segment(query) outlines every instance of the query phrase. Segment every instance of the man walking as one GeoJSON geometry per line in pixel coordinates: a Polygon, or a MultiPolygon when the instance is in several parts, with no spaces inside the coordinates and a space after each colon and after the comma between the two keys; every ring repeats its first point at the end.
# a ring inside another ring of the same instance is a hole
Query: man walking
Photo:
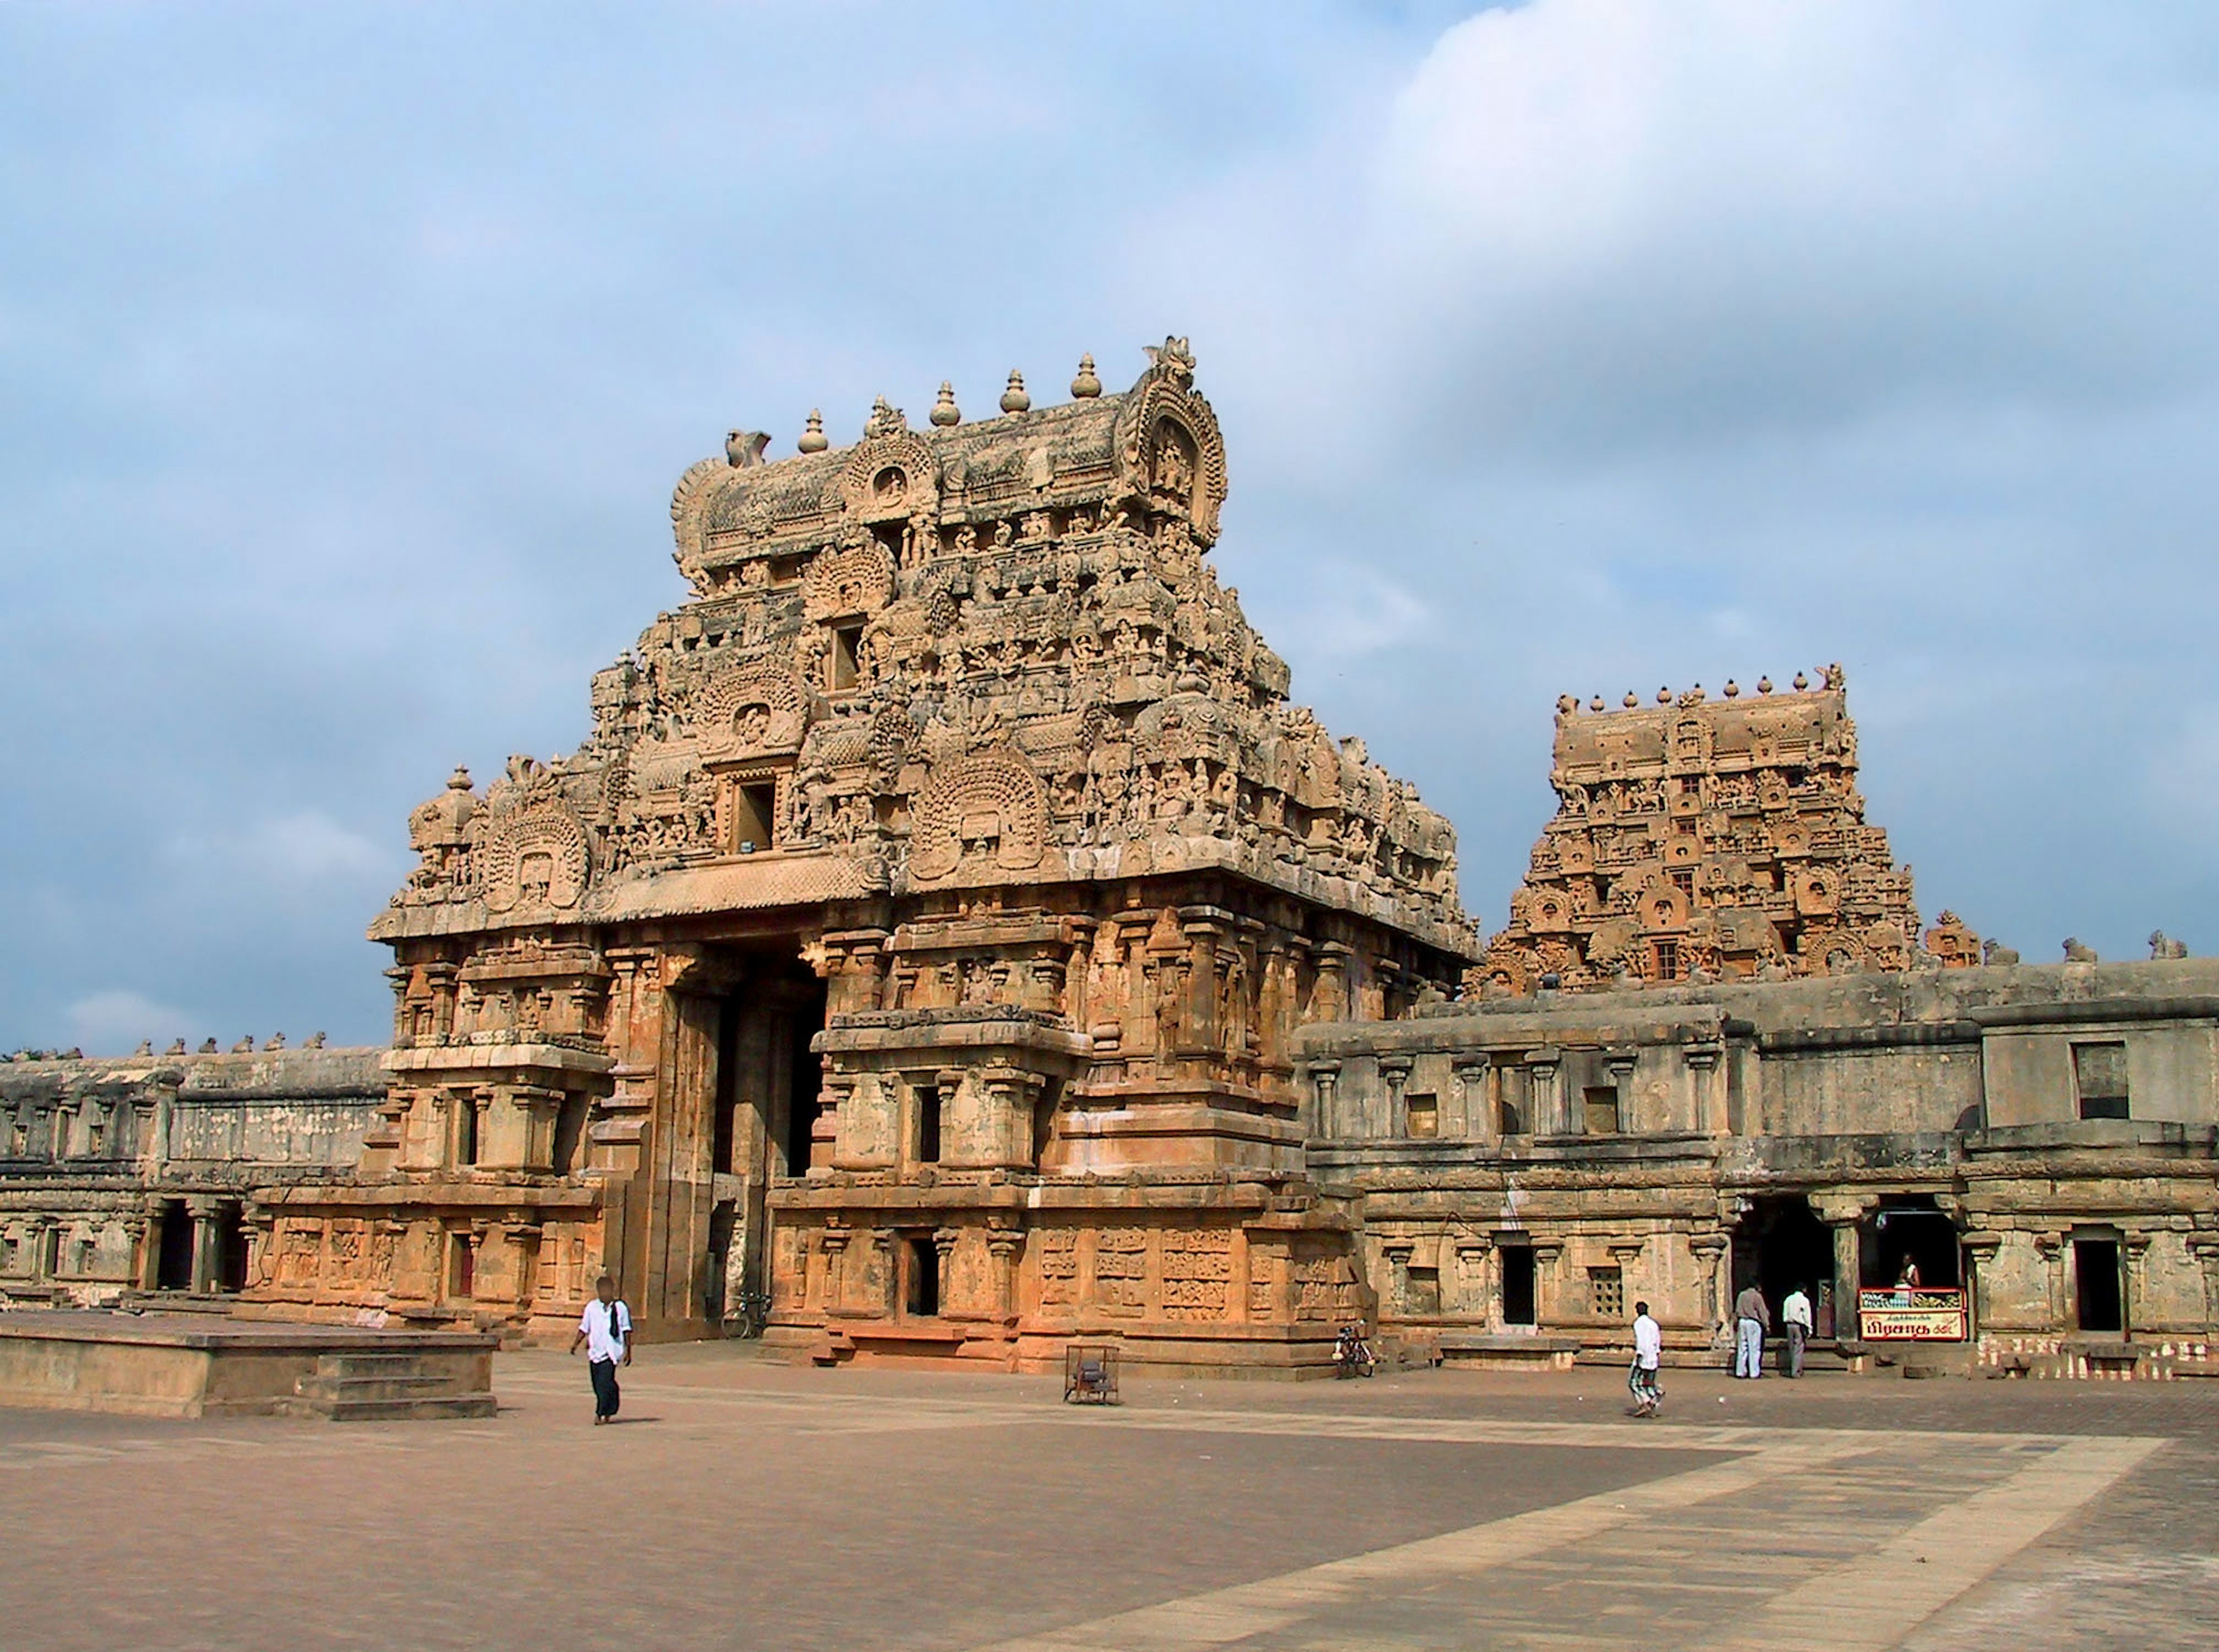
{"type": "Polygon", "coordinates": [[[1790,1378],[1799,1378],[1803,1375],[1806,1342],[1812,1332],[1812,1312],[1810,1300],[1800,1285],[1793,1288],[1782,1304],[1781,1317],[1786,1342],[1782,1356],[1784,1374],[1790,1378]]]}
{"type": "Polygon", "coordinates": [[[1634,1357],[1629,1383],[1636,1402],[1633,1414],[1638,1417],[1656,1416],[1661,1404],[1662,1392],[1659,1379],[1661,1359],[1661,1327],[1650,1315],[1646,1301],[1637,1302],[1633,1326],[1634,1357]]]}
{"type": "Polygon", "coordinates": [[[1769,1309],[1762,1293],[1754,1282],[1739,1293],[1735,1301],[1736,1338],[1735,1377],[1754,1380],[1761,1377],[1763,1342],[1770,1328],[1769,1309]]]}
{"type": "Polygon", "coordinates": [[[631,1363],[630,1340],[632,1325],[627,1307],[618,1298],[612,1278],[605,1274],[596,1281],[596,1300],[587,1305],[569,1352],[575,1356],[581,1345],[587,1346],[590,1374],[595,1397],[594,1426],[614,1419],[620,1400],[616,1367],[631,1363]]]}

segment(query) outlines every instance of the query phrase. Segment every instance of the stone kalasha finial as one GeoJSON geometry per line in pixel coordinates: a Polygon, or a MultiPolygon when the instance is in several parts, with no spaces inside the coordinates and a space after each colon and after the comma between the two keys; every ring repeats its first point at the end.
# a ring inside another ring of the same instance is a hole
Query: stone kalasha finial
{"type": "Polygon", "coordinates": [[[1103,384],[1097,373],[1094,360],[1091,354],[1083,354],[1077,374],[1070,385],[1072,396],[1078,399],[1091,399],[1102,394],[1103,384]]]}
{"type": "Polygon", "coordinates": [[[1656,696],[1656,702],[1660,705],[1670,705],[1673,696],[1669,686],[1659,687],[1656,696]]]}
{"type": "Polygon", "coordinates": [[[813,409],[808,413],[805,431],[797,442],[798,451],[806,455],[825,451],[830,444],[823,427],[823,418],[820,410],[813,409]]]}
{"type": "Polygon", "coordinates": [[[1724,688],[1725,698],[1731,699],[1738,697],[1740,691],[1737,682],[1734,680],[1729,679],[1724,688]]]}
{"type": "Polygon", "coordinates": [[[767,432],[734,429],[728,432],[726,445],[728,464],[733,468],[748,468],[763,463],[763,454],[771,438],[767,432]]]}
{"type": "Polygon", "coordinates": [[[1010,373],[1007,388],[1000,399],[1000,409],[1005,413],[1016,413],[1028,411],[1032,404],[1025,387],[1021,371],[1014,369],[1010,373]]]}
{"type": "Polygon", "coordinates": [[[1798,691],[1806,690],[1809,686],[1809,680],[1804,673],[1799,671],[1793,681],[1792,686],[1798,691]]]}
{"type": "Polygon", "coordinates": [[[1598,712],[1606,710],[1606,704],[1602,695],[1597,694],[1591,699],[1589,709],[1598,712]]]}
{"type": "Polygon", "coordinates": [[[1761,677],[1757,685],[1757,691],[1760,695],[1768,695],[1773,692],[1773,686],[1768,674],[1761,677]]]}
{"type": "Polygon", "coordinates": [[[458,763],[452,772],[447,783],[447,789],[467,792],[472,789],[473,783],[467,767],[458,763]]]}
{"type": "Polygon", "coordinates": [[[1635,692],[1629,689],[1625,695],[1622,703],[1625,707],[1630,709],[1636,707],[1639,704],[1638,696],[1635,692]]]}
{"type": "Polygon", "coordinates": [[[952,427],[961,421],[961,415],[954,396],[951,382],[944,381],[939,389],[937,400],[929,414],[930,424],[939,427],[952,427]]]}

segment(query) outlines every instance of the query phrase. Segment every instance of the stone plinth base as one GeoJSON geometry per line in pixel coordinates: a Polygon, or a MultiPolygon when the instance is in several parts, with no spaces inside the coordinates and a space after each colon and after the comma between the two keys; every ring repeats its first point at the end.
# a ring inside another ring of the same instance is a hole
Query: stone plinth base
{"type": "Polygon", "coordinates": [[[1570,1369],[1575,1365],[1582,1346],[1578,1338],[1504,1333],[1443,1332],[1438,1338],[1437,1351],[1443,1365],[1482,1369],[1570,1369]]]}
{"type": "Polygon", "coordinates": [[[57,1311],[19,1311],[0,1315],[0,1405],[177,1417],[232,1414],[290,1414],[352,1420],[489,1416],[497,1409],[489,1379],[496,1337],[474,1332],[397,1332],[265,1322],[212,1324],[204,1317],[57,1311]]]}

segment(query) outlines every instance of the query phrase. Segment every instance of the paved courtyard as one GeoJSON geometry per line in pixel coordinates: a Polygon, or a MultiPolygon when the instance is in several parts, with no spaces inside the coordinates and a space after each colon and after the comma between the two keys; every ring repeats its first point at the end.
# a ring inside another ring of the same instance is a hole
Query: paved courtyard
{"type": "Polygon", "coordinates": [[[1631,1421],[1614,1375],[1411,1373],[1347,1385],[1131,1382],[1117,1411],[1067,1409],[1041,1380],[782,1367],[732,1346],[643,1349],[618,1427],[592,1430],[583,1367],[548,1353],[504,1356],[495,1373],[505,1410],[485,1423],[343,1425],[265,1419],[178,1423],[0,1409],[0,1643],[14,1652],[66,1649],[886,1649],[1160,1652],[1427,1648],[1878,1649],[2219,1648],[2219,1398],[2203,1383],[2083,1385],[1813,1378],[1737,1385],[1713,1373],[1672,1372],[1665,1419],[1631,1421]]]}

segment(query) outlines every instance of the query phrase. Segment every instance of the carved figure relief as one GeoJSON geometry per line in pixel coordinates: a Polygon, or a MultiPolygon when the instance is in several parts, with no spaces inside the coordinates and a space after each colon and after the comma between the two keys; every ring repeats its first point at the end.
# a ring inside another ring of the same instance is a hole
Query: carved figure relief
{"type": "Polygon", "coordinates": [[[502,914],[521,906],[567,910],[576,906],[586,888],[589,873],[589,855],[585,830],[576,816],[564,803],[550,800],[530,804],[493,830],[482,851],[483,892],[488,910],[502,914]]]}
{"type": "Polygon", "coordinates": [[[1010,747],[985,749],[935,766],[918,802],[910,861],[911,876],[926,882],[951,875],[966,858],[983,858],[1006,870],[1026,870],[1039,864],[1047,838],[1047,797],[1041,780],[1023,755],[1010,747]]]}

